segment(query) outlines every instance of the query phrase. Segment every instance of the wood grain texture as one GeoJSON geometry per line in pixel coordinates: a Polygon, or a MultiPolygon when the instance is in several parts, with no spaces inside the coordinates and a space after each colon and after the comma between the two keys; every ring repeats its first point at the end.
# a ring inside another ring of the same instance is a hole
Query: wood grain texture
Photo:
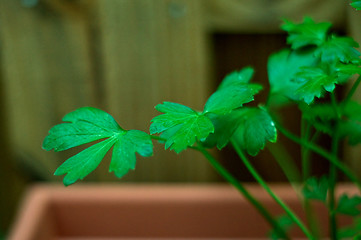
{"type": "Polygon", "coordinates": [[[206,24],[211,31],[230,32],[275,33],[280,31],[279,28],[282,18],[288,18],[297,21],[301,21],[305,15],[310,16],[319,21],[332,21],[336,27],[344,24],[347,4],[343,1],[333,0],[277,0],[273,1],[267,0],[209,0],[204,2],[206,3],[206,24]]]}
{"type": "MultiPolygon", "coordinates": [[[[5,96],[4,95],[5,91],[1,86],[3,86],[3,82],[1,58],[0,57],[0,133],[1,131],[0,140],[0,144],[1,148],[0,155],[0,196],[2,196],[0,199],[0,210],[1,214],[0,221],[0,233],[3,234],[8,230],[13,219],[13,212],[15,212],[19,203],[19,201],[22,196],[22,191],[24,190],[26,181],[26,177],[20,174],[19,168],[16,165],[12,159],[12,154],[10,150],[9,136],[9,130],[7,117],[7,113],[4,100],[5,96]]],[[[1,44],[0,46],[0,52],[2,51],[1,44]]]]}
{"type": "MultiPolygon", "coordinates": [[[[147,132],[152,118],[158,114],[153,107],[163,101],[171,101],[181,103],[197,109],[201,108],[207,96],[205,50],[204,46],[205,36],[202,26],[202,1],[181,0],[177,1],[160,0],[132,0],[114,1],[98,1],[104,77],[107,107],[125,129],[139,129],[147,132]]],[[[204,181],[214,179],[214,174],[206,162],[199,154],[192,152],[183,153],[178,156],[171,152],[162,150],[163,146],[157,146],[155,156],[151,159],[138,160],[137,171],[124,178],[128,180],[166,181],[204,181]]]]}
{"type": "Polygon", "coordinates": [[[52,172],[59,163],[56,159],[60,158],[40,149],[42,141],[50,127],[59,122],[64,114],[81,106],[94,104],[92,81],[89,61],[87,31],[87,23],[80,13],[75,17],[53,11],[43,6],[37,6],[33,8],[26,8],[21,5],[21,1],[0,1],[1,15],[0,14],[2,24],[0,29],[2,48],[1,56],[4,80],[5,98],[11,146],[21,164],[33,169],[40,179],[52,179],[52,172]]]}

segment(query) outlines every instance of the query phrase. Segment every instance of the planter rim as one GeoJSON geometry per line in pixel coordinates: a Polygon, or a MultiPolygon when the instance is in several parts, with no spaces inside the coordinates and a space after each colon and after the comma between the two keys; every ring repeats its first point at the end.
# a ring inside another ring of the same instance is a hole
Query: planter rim
{"type": "MultiPolygon", "coordinates": [[[[103,201],[109,206],[114,206],[111,204],[117,204],[121,201],[125,203],[140,204],[140,202],[145,202],[150,206],[161,203],[165,205],[171,203],[176,205],[195,203],[199,206],[210,204],[216,205],[222,202],[231,205],[247,202],[236,189],[228,184],[219,183],[215,184],[214,183],[188,184],[189,183],[155,184],[124,183],[118,184],[92,184],[84,183],[65,187],[60,184],[35,184],[29,187],[18,214],[10,234],[9,240],[30,239],[26,236],[36,236],[35,229],[41,228],[44,223],[44,217],[47,217],[49,210],[55,206],[76,204],[87,200],[87,204],[93,205],[103,201]],[[163,195],[166,191],[167,195],[163,195]]],[[[286,202],[291,201],[297,197],[296,191],[290,189],[292,185],[283,183],[273,183],[269,185],[275,193],[286,202]]],[[[258,184],[248,183],[244,185],[255,197],[261,201],[273,201],[267,193],[258,184]]],[[[339,184],[337,190],[338,194],[342,193],[355,194],[359,191],[351,184],[339,184]]],[[[141,238],[128,238],[131,239],[143,239],[141,238]]],[[[47,224],[53,224],[50,220],[47,224]]],[[[171,238],[174,239],[183,239],[181,238],[171,238]]]]}

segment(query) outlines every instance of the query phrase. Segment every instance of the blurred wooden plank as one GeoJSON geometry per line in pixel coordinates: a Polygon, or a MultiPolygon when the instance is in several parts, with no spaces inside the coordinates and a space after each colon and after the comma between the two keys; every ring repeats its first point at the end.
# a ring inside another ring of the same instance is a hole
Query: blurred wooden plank
{"type": "MultiPolygon", "coordinates": [[[[202,22],[203,1],[181,0],[172,1],[168,0],[98,0],[98,4],[103,58],[103,66],[105,82],[106,104],[109,110],[125,129],[140,129],[147,132],[152,118],[158,114],[153,107],[163,101],[172,101],[184,104],[201,110],[208,93],[206,71],[207,66],[205,48],[205,34],[202,22]]],[[[129,175],[124,179],[140,181],[203,181],[215,179],[215,174],[203,157],[193,151],[182,153],[178,156],[172,152],[162,150],[163,146],[157,146],[155,156],[151,159],[138,159],[137,170],[129,175]]]]}
{"type": "Polygon", "coordinates": [[[21,5],[21,1],[11,1],[1,0],[0,5],[0,18],[1,24],[0,33],[2,48],[1,55],[4,80],[4,88],[11,147],[22,165],[26,164],[26,167],[35,169],[35,174],[44,179],[52,179],[53,172],[58,164],[57,160],[63,155],[45,152],[41,148],[42,141],[50,127],[59,122],[64,114],[81,106],[94,104],[94,89],[92,80],[90,59],[88,46],[87,23],[83,13],[71,16],[60,12],[55,12],[43,5],[27,8],[21,5]]]}
{"type": "Polygon", "coordinates": [[[222,32],[250,32],[255,33],[280,32],[279,28],[282,18],[287,18],[298,21],[302,20],[305,15],[310,16],[319,21],[332,21],[336,27],[344,24],[347,4],[343,1],[333,0],[279,0],[275,1],[263,0],[205,0],[206,8],[206,21],[208,29],[213,32],[217,31],[222,32]]]}
{"type": "MultiPolygon", "coordinates": [[[[361,12],[357,11],[351,7],[348,7],[347,18],[347,25],[346,25],[348,33],[351,36],[360,44],[361,44],[361,12]]],[[[360,161],[361,151],[361,147],[360,145],[352,146],[345,145],[344,152],[344,158],[350,166],[354,173],[359,177],[361,177],[361,168],[360,161]]],[[[361,86],[359,86],[359,87],[356,91],[353,97],[353,101],[354,100],[361,102],[361,86]]],[[[349,89],[351,86],[351,84],[349,84],[349,89]]],[[[360,47],[358,50],[360,51],[360,47]]]]}
{"type": "MultiPolygon", "coordinates": [[[[1,212],[0,223],[0,238],[1,240],[1,235],[6,233],[10,227],[11,223],[13,220],[15,211],[18,206],[19,200],[22,195],[22,191],[25,189],[26,177],[20,175],[18,169],[14,166],[13,157],[11,153],[8,138],[9,140],[9,131],[7,119],[7,112],[5,107],[4,98],[3,77],[2,73],[3,71],[0,57],[0,133],[1,131],[0,140],[1,149],[0,154],[0,214],[1,212]]],[[[2,50],[0,44],[0,53],[2,50]]]]}

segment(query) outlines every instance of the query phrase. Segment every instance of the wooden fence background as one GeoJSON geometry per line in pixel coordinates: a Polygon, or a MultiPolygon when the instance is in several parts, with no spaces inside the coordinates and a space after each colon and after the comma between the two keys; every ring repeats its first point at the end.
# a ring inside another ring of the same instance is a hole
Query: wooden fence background
{"type": "MultiPolygon", "coordinates": [[[[219,54],[213,49],[223,50],[222,46],[215,47],[214,35],[256,34],[264,37],[254,38],[252,45],[256,52],[248,51],[241,57],[244,61],[234,67],[241,68],[248,59],[258,59],[255,55],[265,58],[270,39],[266,35],[279,34],[280,17],[301,20],[304,15],[311,16],[320,21],[332,21],[337,28],[347,31],[360,41],[361,13],[356,13],[343,1],[335,0],[177,0],[5,0],[0,0],[0,54],[1,146],[0,184],[1,196],[5,196],[4,191],[8,197],[0,200],[0,211],[14,207],[23,187],[31,179],[56,181],[62,178],[53,176],[53,172],[70,153],[58,153],[46,152],[41,149],[41,143],[50,127],[59,122],[66,113],[83,106],[99,107],[112,114],[125,129],[139,129],[147,131],[150,119],[156,115],[155,105],[164,101],[174,101],[200,109],[223,73],[218,71],[228,70],[230,59],[224,61],[215,59],[219,54]]],[[[218,177],[204,159],[194,151],[177,155],[168,151],[161,151],[161,145],[152,159],[138,159],[137,170],[125,177],[123,181],[173,181],[192,182],[219,181],[218,177]]],[[[94,180],[117,180],[111,174],[107,174],[108,163],[104,163],[90,178],[94,180]]],[[[356,161],[361,150],[351,152],[349,161],[357,167],[356,161]]],[[[257,164],[266,166],[268,159],[261,159],[257,164]]],[[[236,47],[240,43],[228,42],[236,47]]]]}

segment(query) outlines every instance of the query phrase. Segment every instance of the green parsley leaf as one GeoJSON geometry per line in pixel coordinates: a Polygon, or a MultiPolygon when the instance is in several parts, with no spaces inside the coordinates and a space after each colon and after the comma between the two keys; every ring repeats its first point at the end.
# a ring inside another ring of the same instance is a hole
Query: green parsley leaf
{"type": "Polygon", "coordinates": [[[349,64],[337,63],[335,67],[335,71],[340,74],[344,74],[348,78],[353,75],[356,74],[360,74],[361,76],[361,70],[360,66],[353,64],[349,64]]]}
{"type": "Polygon", "coordinates": [[[349,4],[357,10],[361,10],[361,0],[352,0],[352,2],[353,3],[349,4]]]}
{"type": "Polygon", "coordinates": [[[87,143],[113,136],[115,132],[119,132],[123,131],[115,121],[113,117],[99,109],[88,107],[83,107],[67,114],[62,120],[68,123],[62,123],[51,128],[48,135],[43,142],[43,148],[48,151],[54,149],[54,151],[61,151],[87,143]]]}
{"type": "Polygon", "coordinates": [[[277,138],[277,133],[273,121],[267,112],[263,108],[254,107],[250,108],[239,108],[226,115],[209,115],[209,116],[215,127],[215,131],[208,136],[206,140],[201,143],[207,147],[212,147],[217,146],[218,149],[221,149],[227,145],[232,136],[239,143],[241,148],[246,149],[249,154],[254,156],[258,154],[259,150],[263,149],[266,141],[275,142],[277,138]]]}
{"type": "Polygon", "coordinates": [[[117,141],[114,146],[109,171],[114,173],[119,178],[125,175],[130,169],[135,170],[136,158],[135,153],[137,153],[141,156],[148,157],[153,155],[153,145],[149,135],[144,132],[137,130],[129,130],[123,135],[118,137],[117,141]]]}
{"type": "Polygon", "coordinates": [[[341,214],[349,215],[352,216],[356,216],[360,214],[361,212],[360,207],[361,201],[361,197],[356,195],[350,197],[345,194],[344,194],[340,197],[336,211],[341,214]]]}
{"type": "Polygon", "coordinates": [[[65,186],[75,183],[77,180],[82,179],[96,169],[105,155],[114,144],[113,154],[111,162],[110,171],[114,171],[117,177],[121,177],[131,169],[135,169],[135,153],[137,152],[143,156],[151,156],[153,152],[153,146],[149,135],[143,132],[136,130],[131,130],[127,131],[121,128],[116,122],[111,115],[99,109],[88,107],[84,107],[67,114],[63,119],[66,123],[59,124],[50,129],[49,134],[45,139],[43,143],[43,149],[50,150],[61,151],[87,143],[102,140],[68,159],[55,171],[55,175],[61,175],[66,174],[63,180],[65,186]]]}
{"type": "MultiPolygon", "coordinates": [[[[295,223],[292,218],[288,215],[282,215],[278,217],[277,217],[276,221],[277,221],[280,227],[285,231],[287,231],[291,229],[295,224],[295,223]]],[[[284,239],[282,235],[281,237],[275,229],[272,229],[269,233],[269,237],[274,240],[284,239]]]]}
{"type": "Polygon", "coordinates": [[[262,88],[262,86],[258,84],[252,84],[248,83],[253,73],[253,69],[249,68],[242,69],[244,70],[234,72],[226,76],[220,85],[216,92],[211,95],[207,101],[204,108],[204,113],[226,114],[231,112],[232,110],[240,107],[244,104],[254,100],[254,95],[258,93],[262,88]]]}
{"type": "Polygon", "coordinates": [[[117,140],[114,138],[109,138],[86,149],[68,159],[60,166],[55,171],[54,175],[58,176],[66,174],[63,180],[64,185],[67,186],[76,182],[77,180],[82,179],[96,169],[105,155],[110,149],[117,140]]]}
{"type": "Polygon", "coordinates": [[[350,37],[340,37],[333,35],[314,52],[316,56],[321,58],[322,61],[329,62],[336,61],[340,61],[344,63],[360,63],[360,52],[354,48],[359,48],[359,44],[355,40],[350,37]]]}
{"type": "Polygon", "coordinates": [[[357,238],[361,233],[361,218],[354,218],[353,221],[352,225],[350,226],[343,227],[338,230],[338,239],[351,239],[353,236],[354,238],[352,239],[359,239],[357,238]]]}
{"type": "Polygon", "coordinates": [[[332,75],[328,75],[325,70],[320,67],[301,67],[299,72],[295,75],[297,80],[302,85],[297,89],[295,93],[298,98],[305,101],[308,105],[313,101],[315,97],[320,98],[323,94],[325,90],[329,92],[333,91],[337,82],[338,84],[338,78],[332,75]]]}
{"type": "Polygon", "coordinates": [[[337,115],[334,108],[331,104],[321,103],[314,104],[310,105],[303,103],[304,104],[299,104],[299,107],[302,112],[302,116],[317,129],[317,130],[330,135],[334,132],[334,127],[337,120],[337,115]]]}
{"type": "Polygon", "coordinates": [[[273,54],[269,57],[267,66],[269,79],[271,90],[271,95],[280,95],[292,100],[298,100],[298,97],[294,93],[301,84],[293,80],[295,74],[300,71],[300,67],[307,66],[314,66],[317,60],[314,56],[314,51],[292,51],[285,49],[273,54]]]}
{"type": "Polygon", "coordinates": [[[165,102],[156,106],[156,109],[160,112],[164,113],[152,119],[152,123],[150,127],[150,133],[153,134],[160,133],[162,138],[166,139],[165,148],[173,150],[178,153],[193,145],[197,140],[200,141],[204,140],[210,133],[214,132],[214,127],[210,119],[202,113],[197,112],[186,106],[180,104],[169,102],[165,102]]]}
{"type": "Polygon", "coordinates": [[[361,104],[355,101],[349,101],[345,107],[344,110],[344,115],[349,119],[356,121],[361,122],[361,104]]]}
{"type": "Polygon", "coordinates": [[[215,129],[214,132],[209,135],[201,144],[206,147],[211,148],[215,146],[220,150],[226,146],[237,128],[242,121],[241,120],[244,113],[244,110],[241,108],[235,110],[228,114],[223,115],[211,114],[207,115],[213,123],[215,129]]]}
{"type": "Polygon", "coordinates": [[[342,116],[340,120],[335,111],[334,107],[330,104],[315,104],[311,105],[301,104],[299,106],[303,114],[303,117],[309,122],[318,130],[325,133],[329,134],[331,137],[334,132],[334,127],[338,121],[339,127],[339,136],[342,138],[348,138],[349,145],[355,145],[361,142],[361,105],[358,103],[353,101],[349,101],[345,107],[340,108],[342,116]]]}
{"type": "Polygon", "coordinates": [[[340,127],[339,125],[340,131],[341,138],[342,137],[348,138],[348,143],[351,145],[355,145],[361,143],[361,123],[359,122],[354,121],[350,120],[352,121],[344,121],[340,122],[340,127]]]}
{"type": "Polygon", "coordinates": [[[361,143],[361,105],[358,103],[354,101],[349,101],[348,103],[343,110],[343,115],[344,115],[343,119],[339,123],[339,129],[341,137],[349,138],[348,139],[348,141],[350,145],[355,145],[359,143],[361,143]]]}
{"type": "Polygon", "coordinates": [[[257,155],[259,151],[263,149],[267,141],[276,142],[277,138],[277,133],[275,125],[272,119],[266,110],[262,108],[242,108],[240,110],[242,114],[238,121],[239,121],[238,127],[232,136],[237,143],[251,155],[253,156],[257,155]]]}
{"type": "Polygon", "coordinates": [[[319,179],[315,177],[310,178],[306,180],[305,186],[303,188],[303,193],[304,197],[308,199],[312,199],[321,201],[325,203],[326,201],[328,189],[328,180],[326,176],[324,176],[319,179]]]}
{"type": "Polygon", "coordinates": [[[255,84],[246,84],[242,86],[229,87],[218,90],[210,96],[205,105],[204,113],[210,113],[208,112],[219,114],[226,114],[237,108],[241,107],[244,104],[250,102],[254,100],[254,95],[262,89],[261,85],[255,84]]]}
{"type": "Polygon", "coordinates": [[[287,38],[287,43],[290,44],[292,49],[298,49],[306,46],[313,45],[319,46],[323,44],[326,40],[327,34],[332,25],[332,24],[328,22],[316,23],[309,17],[304,17],[303,23],[297,24],[287,20],[284,20],[285,23],[281,26],[282,29],[288,32],[289,36],[287,38]]]}
{"type": "Polygon", "coordinates": [[[254,69],[250,67],[246,67],[238,71],[234,71],[227,75],[222,81],[219,87],[217,88],[219,89],[231,86],[235,86],[244,84],[249,83],[254,74],[254,69]]]}

